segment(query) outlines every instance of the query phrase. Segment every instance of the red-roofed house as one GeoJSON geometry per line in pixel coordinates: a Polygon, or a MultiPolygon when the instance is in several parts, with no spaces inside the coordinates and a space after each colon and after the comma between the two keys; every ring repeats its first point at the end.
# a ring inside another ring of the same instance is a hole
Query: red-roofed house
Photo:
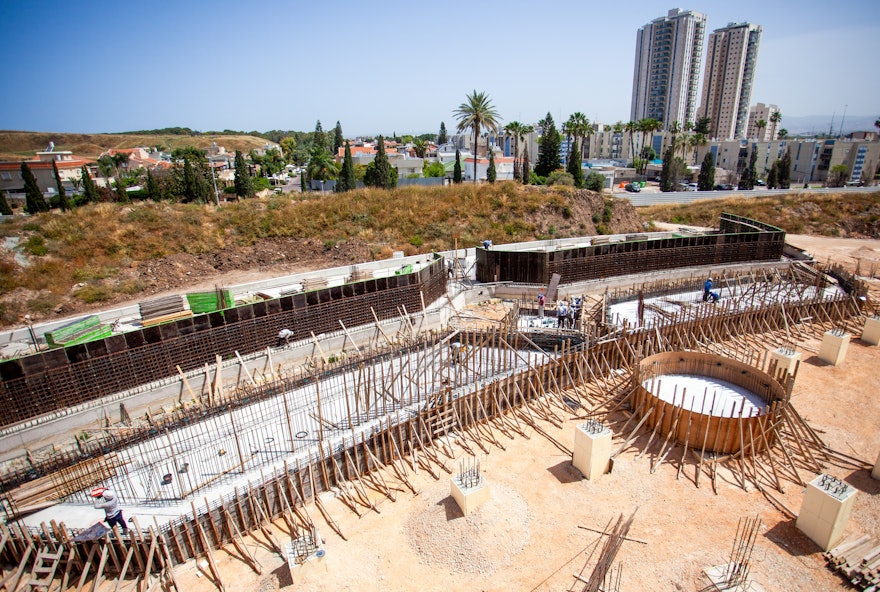
{"type": "MultiPolygon", "coordinates": [[[[73,188],[74,182],[78,183],[81,176],[81,167],[90,161],[75,156],[69,151],[50,151],[38,152],[34,159],[25,161],[35,176],[39,187],[44,194],[53,195],[57,192],[56,185],[52,164],[54,160],[66,191],[73,188]]],[[[10,162],[0,162],[0,190],[10,193],[24,192],[24,183],[21,176],[21,162],[10,162]]]]}

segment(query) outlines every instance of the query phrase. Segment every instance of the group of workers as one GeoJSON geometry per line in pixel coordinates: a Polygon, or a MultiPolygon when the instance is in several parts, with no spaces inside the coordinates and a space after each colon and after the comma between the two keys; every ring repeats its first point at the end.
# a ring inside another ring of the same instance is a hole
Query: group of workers
{"type": "MultiPolygon", "coordinates": [[[[558,302],[556,310],[557,328],[576,328],[581,315],[582,302],[581,298],[574,298],[570,304],[564,300],[558,302]]],[[[538,299],[538,315],[539,319],[543,319],[545,315],[546,298],[543,289],[539,292],[538,299]]]]}

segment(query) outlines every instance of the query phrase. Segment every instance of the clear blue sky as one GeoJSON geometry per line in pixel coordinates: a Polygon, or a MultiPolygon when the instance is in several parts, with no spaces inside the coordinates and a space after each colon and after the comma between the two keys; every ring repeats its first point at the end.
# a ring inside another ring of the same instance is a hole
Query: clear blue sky
{"type": "MultiPolygon", "coordinates": [[[[0,129],[70,132],[114,132],[182,125],[199,130],[311,130],[319,118],[327,130],[341,120],[345,135],[436,132],[441,121],[454,128],[453,110],[474,90],[487,91],[504,121],[535,122],[548,112],[558,121],[579,110],[594,120],[611,123],[629,118],[636,29],[677,5],[645,0],[618,2],[483,0],[427,2],[388,0],[209,2],[198,0],[125,2],[0,0],[0,53],[3,57],[3,91],[0,95],[0,129]]],[[[846,104],[850,115],[880,116],[880,76],[876,75],[880,46],[880,14],[876,0],[724,0],[706,0],[677,6],[708,13],[708,31],[734,21],[759,23],[764,29],[752,102],[777,103],[785,116],[840,114],[846,104]]]]}

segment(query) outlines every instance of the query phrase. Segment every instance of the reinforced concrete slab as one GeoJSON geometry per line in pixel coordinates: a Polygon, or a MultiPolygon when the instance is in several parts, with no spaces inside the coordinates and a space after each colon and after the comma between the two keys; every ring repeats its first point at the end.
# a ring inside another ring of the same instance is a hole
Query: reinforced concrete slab
{"type": "Polygon", "coordinates": [[[645,389],[667,402],[682,406],[686,410],[723,417],[732,417],[739,415],[741,404],[743,416],[748,416],[767,405],[761,397],[745,388],[719,379],[701,376],[677,374],[667,374],[656,378],[646,380],[641,384],[645,389]]]}

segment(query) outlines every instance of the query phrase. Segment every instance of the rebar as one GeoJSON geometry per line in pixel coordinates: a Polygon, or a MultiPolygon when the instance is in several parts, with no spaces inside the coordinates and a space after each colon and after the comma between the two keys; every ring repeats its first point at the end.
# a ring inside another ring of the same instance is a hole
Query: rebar
{"type": "Polygon", "coordinates": [[[461,488],[466,489],[475,488],[483,484],[483,478],[481,472],[480,460],[478,458],[468,457],[461,460],[459,464],[459,472],[456,478],[456,482],[461,488]]]}

